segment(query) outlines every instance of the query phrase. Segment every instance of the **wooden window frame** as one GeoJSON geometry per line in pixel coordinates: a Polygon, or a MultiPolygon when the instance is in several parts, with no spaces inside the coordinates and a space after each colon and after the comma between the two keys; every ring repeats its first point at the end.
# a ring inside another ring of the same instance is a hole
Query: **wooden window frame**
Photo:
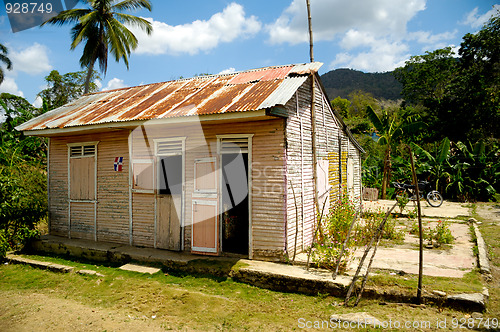
{"type": "Polygon", "coordinates": [[[194,160],[194,168],[193,172],[194,176],[193,181],[193,197],[204,198],[217,198],[217,183],[214,188],[210,190],[198,190],[197,187],[197,180],[198,178],[196,170],[196,164],[198,163],[209,162],[213,162],[215,166],[215,167],[214,171],[217,172],[217,158],[215,157],[208,157],[204,158],[198,158],[194,160]]]}
{"type": "Polygon", "coordinates": [[[158,157],[178,155],[182,155],[182,177],[181,212],[180,224],[181,230],[181,251],[184,251],[184,244],[185,216],[185,206],[186,202],[185,195],[186,187],[185,183],[186,169],[186,141],[187,137],[177,136],[175,137],[163,138],[159,138],[153,139],[154,145],[154,180],[155,188],[154,192],[155,196],[154,219],[154,248],[158,247],[157,246],[157,234],[158,224],[157,201],[157,197],[159,193],[159,179],[157,174],[159,165],[158,161],[158,157]],[[178,153],[159,153],[158,148],[159,144],[166,142],[171,142],[173,141],[181,141],[181,150],[180,154],[178,153]]]}
{"type": "Polygon", "coordinates": [[[97,167],[98,149],[98,145],[99,141],[88,141],[90,142],[69,143],[67,144],[68,150],[68,160],[67,164],[68,174],[68,202],[97,202],[97,167]],[[95,176],[94,177],[94,199],[80,200],[82,199],[71,199],[71,173],[70,171],[71,167],[70,163],[71,159],[91,158],[89,157],[94,157],[95,176]],[[82,146],[82,151],[81,155],[77,156],[71,156],[71,147],[82,146]],[[84,155],[84,146],[91,146],[92,144],[94,147],[94,154],[90,155],[84,155]]]}
{"type": "Polygon", "coordinates": [[[131,180],[132,192],[135,193],[143,193],[154,194],[155,192],[156,182],[155,178],[156,174],[155,159],[153,158],[136,158],[132,160],[131,165],[131,180]],[[135,179],[134,166],[137,164],[150,164],[152,168],[152,180],[153,188],[151,189],[142,189],[134,188],[135,183],[135,179]]]}

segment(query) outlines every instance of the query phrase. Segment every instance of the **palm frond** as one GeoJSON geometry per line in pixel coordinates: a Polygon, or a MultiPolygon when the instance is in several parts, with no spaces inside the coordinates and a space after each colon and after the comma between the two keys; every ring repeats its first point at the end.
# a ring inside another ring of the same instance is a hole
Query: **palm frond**
{"type": "Polygon", "coordinates": [[[8,50],[7,47],[0,43],[0,53],[8,54],[8,50]]]}
{"type": "Polygon", "coordinates": [[[148,20],[142,18],[127,14],[119,13],[115,13],[116,18],[121,22],[128,25],[132,26],[136,26],[140,28],[145,31],[148,35],[152,33],[153,29],[152,25],[151,24],[148,20]]]}
{"type": "Polygon", "coordinates": [[[12,69],[12,63],[10,59],[4,54],[0,54],[0,61],[4,63],[5,64],[7,69],[10,70],[12,69]]]}
{"type": "Polygon", "coordinates": [[[432,161],[434,159],[430,153],[415,143],[411,141],[410,145],[412,149],[415,153],[417,155],[423,155],[430,161],[432,161]]]}
{"type": "Polygon", "coordinates": [[[72,9],[70,10],[62,11],[57,15],[51,18],[40,25],[40,26],[44,26],[46,24],[61,26],[65,24],[72,23],[78,23],[80,22],[80,18],[85,16],[86,15],[92,11],[89,9],[72,9]]]}
{"type": "Polygon", "coordinates": [[[148,10],[151,11],[152,9],[152,5],[150,1],[148,0],[124,0],[112,6],[112,9],[116,11],[134,10],[143,8],[148,10]]]}

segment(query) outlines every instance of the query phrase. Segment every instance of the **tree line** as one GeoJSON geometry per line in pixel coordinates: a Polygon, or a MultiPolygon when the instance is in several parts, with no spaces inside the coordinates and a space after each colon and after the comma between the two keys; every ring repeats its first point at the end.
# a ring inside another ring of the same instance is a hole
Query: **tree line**
{"type": "Polygon", "coordinates": [[[363,186],[379,188],[382,198],[392,197],[394,190],[390,185],[391,181],[411,182],[407,145],[411,146],[417,157],[417,169],[420,180],[428,180],[449,199],[468,201],[498,199],[500,188],[500,92],[500,16],[497,11],[477,33],[464,35],[457,55],[450,47],[427,52],[423,55],[412,56],[404,66],[396,69],[393,74],[402,86],[402,101],[377,100],[370,94],[359,90],[350,93],[347,99],[338,97],[331,101],[333,107],[338,110],[353,133],[367,151],[363,161],[363,186]]]}

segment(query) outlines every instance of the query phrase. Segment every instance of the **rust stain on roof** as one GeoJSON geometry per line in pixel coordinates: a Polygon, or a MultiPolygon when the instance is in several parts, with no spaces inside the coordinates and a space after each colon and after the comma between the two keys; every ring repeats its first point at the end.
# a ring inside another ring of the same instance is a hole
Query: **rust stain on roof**
{"type": "Polygon", "coordinates": [[[195,77],[190,79],[151,84],[96,93],[83,96],[72,102],[52,111],[46,113],[15,128],[23,131],[62,128],[116,122],[156,119],[186,116],[252,111],[277,105],[283,105],[292,97],[294,92],[307,78],[312,73],[316,73],[322,63],[306,64],[270,67],[230,74],[195,77]]]}

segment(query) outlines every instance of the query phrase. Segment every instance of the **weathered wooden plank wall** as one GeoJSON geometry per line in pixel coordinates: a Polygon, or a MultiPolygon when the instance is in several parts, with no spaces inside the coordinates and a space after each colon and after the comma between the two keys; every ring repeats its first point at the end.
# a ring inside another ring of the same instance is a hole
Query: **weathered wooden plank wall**
{"type": "Polygon", "coordinates": [[[71,202],[71,238],[94,240],[94,203],[80,202],[71,202]]]}
{"type": "Polygon", "coordinates": [[[68,236],[68,211],[69,207],[68,198],[68,148],[65,139],[57,137],[50,138],[50,146],[49,150],[50,154],[49,181],[50,196],[48,210],[49,208],[50,230],[51,235],[64,236],[68,236]]]}
{"type": "Polygon", "coordinates": [[[121,243],[129,243],[129,161],[128,138],[129,134],[129,130],[120,130],[99,135],[96,139],[100,141],[97,148],[98,153],[97,160],[97,186],[98,190],[97,217],[97,240],[102,241],[121,243]],[[114,165],[115,157],[123,157],[123,162],[122,171],[118,172],[114,170],[114,165]]]}
{"type": "MultiPolygon", "coordinates": [[[[50,173],[49,177],[50,199],[49,214],[51,221],[50,233],[55,235],[68,236],[68,209],[69,205],[68,196],[68,148],[66,144],[99,141],[97,148],[97,240],[121,243],[128,243],[129,225],[129,212],[128,169],[129,165],[128,150],[128,131],[122,130],[98,134],[79,135],[63,137],[54,137],[50,139],[50,173]],[[114,157],[123,157],[123,169],[120,173],[114,171],[114,157]]],[[[73,202],[71,206],[71,236],[78,238],[94,239],[94,203],[73,202]]]]}
{"type": "MultiPolygon", "coordinates": [[[[284,231],[285,217],[283,199],[285,191],[283,183],[285,177],[284,170],[284,121],[280,119],[253,122],[245,122],[217,124],[194,124],[151,126],[146,126],[144,133],[140,127],[132,133],[132,153],[135,158],[149,159],[154,157],[154,139],[173,137],[186,137],[185,168],[185,180],[186,178],[184,213],[184,250],[191,251],[192,198],[194,189],[194,165],[195,159],[217,156],[217,135],[230,134],[253,134],[252,141],[253,146],[252,155],[252,224],[251,228],[253,253],[254,258],[276,260],[283,255],[284,243],[284,231]],[[146,136],[148,144],[143,143],[146,136]]],[[[149,235],[154,227],[154,215],[155,193],[137,193],[133,192],[133,244],[151,246],[155,239],[149,235]],[[153,207],[153,212],[149,214],[146,211],[153,207]]]]}
{"type": "MultiPolygon", "coordinates": [[[[287,251],[290,256],[295,248],[295,237],[297,233],[297,253],[308,248],[311,244],[316,221],[314,201],[314,189],[312,163],[311,112],[311,78],[299,88],[295,97],[287,103],[288,117],[286,125],[287,167],[287,198],[286,202],[287,224],[287,251]],[[298,205],[298,214],[294,205],[298,205]]],[[[359,151],[350,141],[346,134],[341,128],[340,123],[331,110],[329,102],[316,80],[315,110],[316,114],[316,146],[317,160],[328,160],[328,174],[330,190],[329,194],[330,204],[324,208],[328,209],[340,198],[342,187],[347,181],[347,158],[354,158],[355,173],[355,195],[361,192],[361,180],[359,162],[359,151]]]]}

